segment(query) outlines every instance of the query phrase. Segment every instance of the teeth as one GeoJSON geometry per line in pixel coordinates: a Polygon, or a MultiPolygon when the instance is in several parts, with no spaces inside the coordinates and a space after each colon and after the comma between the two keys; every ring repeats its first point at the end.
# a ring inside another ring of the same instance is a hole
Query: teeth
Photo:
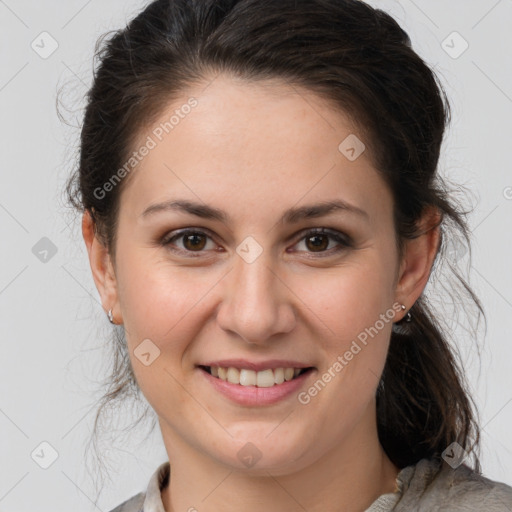
{"type": "Polygon", "coordinates": [[[286,381],[292,380],[294,376],[294,369],[292,368],[288,368],[284,369],[284,377],[286,381]]]}
{"type": "Polygon", "coordinates": [[[231,367],[227,369],[227,381],[234,384],[239,384],[240,382],[240,371],[235,368],[231,367]]]}
{"type": "Polygon", "coordinates": [[[244,386],[255,386],[257,382],[257,377],[256,372],[250,370],[244,369],[243,368],[240,372],[240,378],[238,383],[244,386]]]}
{"type": "Polygon", "coordinates": [[[285,380],[284,375],[284,369],[282,368],[278,368],[274,370],[274,380],[275,384],[282,384],[284,381],[285,380]]]}
{"type": "Polygon", "coordinates": [[[259,387],[270,387],[274,386],[274,373],[272,369],[268,369],[266,370],[257,372],[256,375],[256,381],[257,379],[256,385],[259,387]]]}
{"type": "Polygon", "coordinates": [[[210,371],[211,375],[220,379],[234,384],[238,384],[244,386],[271,387],[277,384],[281,384],[285,381],[289,381],[298,376],[302,369],[298,368],[284,368],[268,369],[258,372],[247,369],[239,369],[232,367],[227,368],[219,367],[210,367],[210,371]]]}

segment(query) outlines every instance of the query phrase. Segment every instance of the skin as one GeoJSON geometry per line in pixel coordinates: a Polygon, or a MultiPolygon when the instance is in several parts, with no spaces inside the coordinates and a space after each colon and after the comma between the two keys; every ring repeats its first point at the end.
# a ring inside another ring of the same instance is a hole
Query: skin
{"type": "MultiPolygon", "coordinates": [[[[95,235],[89,214],[83,216],[83,234],[88,250],[92,273],[106,311],[113,307],[115,322],[124,325],[133,369],[143,393],[156,412],[171,465],[170,485],[161,493],[165,511],[235,511],[284,511],[364,510],[381,494],[394,491],[398,468],[388,459],[377,438],[375,395],[387,354],[392,325],[389,321],[306,406],[298,402],[296,394],[272,406],[244,407],[219,394],[198,372],[196,365],[215,359],[238,357],[253,361],[288,358],[316,367],[301,390],[306,390],[350,348],[350,344],[397,302],[410,308],[425,288],[440,239],[432,212],[421,219],[425,234],[407,243],[403,259],[398,259],[392,213],[393,197],[373,165],[368,149],[352,163],[337,148],[348,135],[358,133],[347,117],[310,92],[275,81],[251,83],[220,74],[212,83],[190,88],[167,108],[155,125],[167,119],[193,95],[199,104],[144,158],[122,188],[115,262],[95,235]],[[339,198],[365,211],[368,217],[342,211],[288,225],[278,222],[286,209],[339,198]],[[225,211],[231,219],[224,223],[172,210],[141,217],[142,212],[152,204],[176,198],[200,202],[225,211]],[[179,254],[161,242],[166,235],[184,227],[211,231],[211,238],[199,237],[199,253],[180,236],[172,241],[179,254]],[[305,237],[310,228],[329,228],[350,236],[354,243],[348,247],[329,237],[320,239],[327,247],[319,249],[305,237]],[[248,264],[235,250],[247,236],[253,236],[264,252],[253,262],[248,264]],[[134,349],[148,337],[160,349],[160,355],[147,367],[134,354],[134,349]],[[236,456],[247,442],[254,443],[263,457],[249,469],[236,456]]],[[[400,310],[391,321],[397,322],[406,314],[400,310]]],[[[142,142],[152,133],[149,129],[139,135],[142,142]]]]}

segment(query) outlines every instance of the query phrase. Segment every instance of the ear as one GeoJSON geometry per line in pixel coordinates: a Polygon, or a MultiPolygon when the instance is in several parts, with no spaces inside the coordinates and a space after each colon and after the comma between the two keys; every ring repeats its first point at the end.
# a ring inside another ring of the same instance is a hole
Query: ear
{"type": "Polygon", "coordinates": [[[419,235],[415,238],[406,240],[405,244],[404,251],[397,278],[396,291],[396,296],[398,301],[406,306],[406,311],[408,311],[421,295],[428,281],[439,246],[440,240],[440,224],[443,217],[437,208],[431,207],[426,210],[418,223],[418,229],[419,235]]]}
{"type": "Polygon", "coordinates": [[[106,312],[112,308],[112,313],[115,323],[121,323],[117,319],[120,315],[118,304],[117,284],[115,276],[114,269],[108,249],[103,245],[96,234],[94,221],[89,211],[86,210],[82,219],[82,233],[87,249],[92,273],[95,284],[101,297],[102,305],[106,312]]]}

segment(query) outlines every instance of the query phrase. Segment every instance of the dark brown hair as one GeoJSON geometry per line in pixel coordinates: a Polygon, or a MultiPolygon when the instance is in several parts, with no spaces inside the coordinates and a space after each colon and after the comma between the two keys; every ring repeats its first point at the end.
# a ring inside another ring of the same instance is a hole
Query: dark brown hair
{"type": "MultiPolygon", "coordinates": [[[[456,312],[471,304],[480,319],[482,306],[447,254],[447,233],[457,248],[469,246],[469,234],[464,213],[437,169],[445,129],[450,119],[449,101],[436,75],[412,48],[408,35],[391,16],[358,0],[158,0],[149,4],[127,27],[99,40],[96,50],[97,65],[88,95],[82,131],[78,168],[66,187],[70,203],[80,211],[90,211],[101,239],[115,257],[116,223],[120,195],[125,181],[100,199],[96,193],[127,160],[142,129],[150,124],[174,98],[184,94],[190,85],[207,82],[214,74],[225,73],[252,81],[275,79],[318,94],[356,122],[377,168],[393,193],[397,242],[401,251],[406,240],[418,236],[418,221],[428,208],[440,211],[442,239],[430,279],[447,264],[457,284],[449,287],[456,312]]],[[[378,436],[389,458],[400,468],[426,458],[437,458],[454,440],[475,457],[475,470],[481,471],[477,454],[479,435],[470,394],[451,345],[453,329],[442,325],[425,293],[411,308],[412,322],[401,322],[393,331],[387,360],[377,394],[378,436]]],[[[137,388],[123,338],[117,334],[111,379],[95,421],[106,404],[136,392],[137,388]]]]}

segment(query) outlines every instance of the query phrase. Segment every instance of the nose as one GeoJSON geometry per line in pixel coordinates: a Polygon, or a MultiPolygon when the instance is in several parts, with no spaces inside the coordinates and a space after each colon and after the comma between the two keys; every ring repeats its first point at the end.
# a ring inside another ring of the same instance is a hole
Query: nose
{"type": "Polygon", "coordinates": [[[234,333],[248,343],[263,345],[281,334],[289,333],[295,328],[296,318],[294,307],[293,293],[283,280],[278,274],[276,266],[272,264],[271,258],[264,252],[254,261],[249,263],[236,254],[234,258],[234,267],[225,280],[222,301],[217,312],[217,321],[220,327],[227,332],[234,333]]]}

